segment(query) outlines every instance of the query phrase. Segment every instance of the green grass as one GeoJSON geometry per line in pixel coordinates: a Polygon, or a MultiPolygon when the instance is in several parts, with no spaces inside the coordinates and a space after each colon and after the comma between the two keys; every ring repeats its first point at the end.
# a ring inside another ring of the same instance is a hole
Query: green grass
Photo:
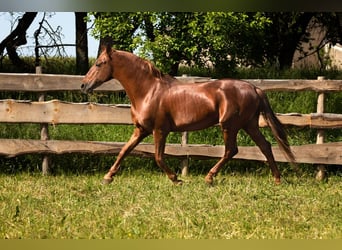
{"type": "Polygon", "coordinates": [[[340,176],[332,176],[327,182],[319,183],[311,178],[288,177],[288,181],[276,187],[268,174],[258,175],[254,174],[218,175],[215,187],[209,187],[204,184],[203,175],[194,175],[186,178],[184,186],[175,186],[160,172],[138,170],[125,172],[115,177],[113,184],[106,186],[100,185],[101,175],[64,175],[44,177],[36,174],[1,175],[0,180],[0,238],[49,239],[73,239],[77,238],[86,239],[100,238],[125,239],[137,238],[164,239],[172,238],[185,239],[329,239],[342,238],[341,195],[342,184],[340,176]]]}

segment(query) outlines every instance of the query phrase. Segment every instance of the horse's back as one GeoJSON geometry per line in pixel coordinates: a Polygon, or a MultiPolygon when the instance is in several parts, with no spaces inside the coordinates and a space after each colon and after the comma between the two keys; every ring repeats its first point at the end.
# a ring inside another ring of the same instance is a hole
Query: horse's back
{"type": "Polygon", "coordinates": [[[247,105],[242,102],[256,102],[259,98],[254,85],[246,81],[241,80],[237,79],[222,79],[211,81],[199,83],[190,83],[180,84],[176,83],[173,87],[175,88],[168,92],[172,95],[182,92],[183,94],[182,99],[178,100],[182,102],[189,98],[189,97],[203,99],[215,106],[219,105],[220,102],[235,103],[241,105],[247,105]]]}
{"type": "Polygon", "coordinates": [[[210,82],[205,83],[208,84],[213,84],[222,89],[229,90],[235,89],[242,90],[247,90],[254,91],[255,87],[255,86],[248,82],[243,80],[237,79],[225,78],[227,79],[221,79],[210,82]]]}

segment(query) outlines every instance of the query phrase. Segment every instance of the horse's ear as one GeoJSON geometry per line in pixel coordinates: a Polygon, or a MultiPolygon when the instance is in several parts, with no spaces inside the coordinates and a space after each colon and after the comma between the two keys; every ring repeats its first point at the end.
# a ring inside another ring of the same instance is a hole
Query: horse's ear
{"type": "Polygon", "coordinates": [[[110,44],[106,43],[107,44],[102,44],[100,48],[100,49],[103,53],[105,50],[106,54],[110,57],[111,56],[112,48],[110,44]]]}
{"type": "Polygon", "coordinates": [[[106,44],[106,48],[104,49],[106,49],[106,53],[110,56],[112,51],[112,46],[110,44],[106,44]]]}

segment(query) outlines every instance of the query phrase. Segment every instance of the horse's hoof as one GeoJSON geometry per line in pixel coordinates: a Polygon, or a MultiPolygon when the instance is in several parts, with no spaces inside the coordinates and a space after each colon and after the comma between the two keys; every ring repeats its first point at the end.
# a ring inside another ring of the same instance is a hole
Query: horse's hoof
{"type": "Polygon", "coordinates": [[[212,176],[208,176],[208,174],[205,178],[205,181],[207,185],[212,186],[213,186],[213,181],[214,181],[212,176]]]}
{"type": "Polygon", "coordinates": [[[111,183],[113,180],[113,178],[105,178],[102,180],[102,184],[105,185],[107,185],[111,183]]]}
{"type": "Polygon", "coordinates": [[[274,181],[276,185],[280,185],[281,183],[281,182],[280,178],[275,178],[275,180],[274,181]]]}
{"type": "Polygon", "coordinates": [[[178,186],[183,184],[183,181],[181,180],[177,180],[173,181],[174,186],[175,185],[179,185],[178,186]]]}
{"type": "Polygon", "coordinates": [[[183,184],[183,181],[181,180],[176,180],[172,182],[174,183],[172,184],[179,186],[183,184]]]}

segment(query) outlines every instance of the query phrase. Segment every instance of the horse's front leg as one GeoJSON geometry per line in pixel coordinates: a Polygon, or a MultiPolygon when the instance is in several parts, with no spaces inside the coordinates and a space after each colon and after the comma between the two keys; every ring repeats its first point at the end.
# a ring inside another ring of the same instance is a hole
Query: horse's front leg
{"type": "Polygon", "coordinates": [[[168,134],[160,130],[154,130],[153,133],[155,144],[155,159],[158,166],[166,173],[168,177],[173,183],[177,185],[182,184],[182,181],[178,179],[176,173],[175,173],[165,164],[164,157],[166,138],[168,134]]]}
{"type": "Polygon", "coordinates": [[[135,128],[132,135],[130,139],[124,146],[119,153],[115,162],[108,172],[104,177],[103,182],[104,184],[108,184],[112,182],[113,180],[112,176],[113,177],[118,171],[120,167],[120,165],[122,161],[144,138],[150,134],[141,128],[136,127],[138,128],[135,128]]]}

